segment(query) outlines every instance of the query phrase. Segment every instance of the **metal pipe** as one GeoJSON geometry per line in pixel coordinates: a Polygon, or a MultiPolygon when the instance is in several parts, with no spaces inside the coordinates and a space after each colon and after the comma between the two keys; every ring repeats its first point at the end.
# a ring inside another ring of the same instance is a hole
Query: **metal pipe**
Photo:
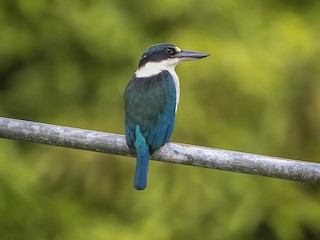
{"type": "MultiPolygon", "coordinates": [[[[318,163],[286,159],[261,155],[232,151],[189,145],[171,142],[167,144],[153,154],[152,159],[161,161],[188,165],[230,171],[263,176],[314,183],[320,183],[320,164],[318,163]]],[[[122,135],[108,133],[81,129],[54,125],[0,117],[0,137],[9,139],[20,140],[44,144],[73,148],[98,152],[128,156],[134,156],[134,152],[127,147],[124,136],[122,135]]]]}

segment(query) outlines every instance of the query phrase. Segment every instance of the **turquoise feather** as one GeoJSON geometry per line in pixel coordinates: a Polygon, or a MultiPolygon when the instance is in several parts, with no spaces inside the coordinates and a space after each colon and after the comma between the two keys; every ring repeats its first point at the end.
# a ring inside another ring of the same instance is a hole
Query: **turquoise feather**
{"type": "Polygon", "coordinates": [[[148,78],[136,78],[135,75],[126,88],[124,97],[125,103],[125,123],[126,141],[128,146],[135,149],[137,153],[137,161],[135,181],[135,187],[137,190],[141,190],[145,188],[147,181],[148,162],[151,154],[157,149],[168,142],[173,131],[175,119],[176,93],[174,81],[171,75],[168,71],[164,71],[159,74],[148,78]],[[146,152],[146,145],[148,148],[148,155],[146,152]],[[145,175],[145,181],[143,179],[145,175]]]}

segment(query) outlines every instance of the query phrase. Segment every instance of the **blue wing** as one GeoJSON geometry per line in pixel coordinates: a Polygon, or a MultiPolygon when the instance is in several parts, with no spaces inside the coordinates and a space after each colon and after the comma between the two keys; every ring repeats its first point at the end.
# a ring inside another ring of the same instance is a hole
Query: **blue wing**
{"type": "Polygon", "coordinates": [[[176,91],[173,79],[170,73],[165,71],[157,75],[147,78],[138,78],[134,77],[129,83],[126,89],[124,98],[125,100],[125,122],[126,142],[129,147],[133,147],[135,140],[135,131],[137,124],[139,127],[142,134],[145,138],[148,145],[151,151],[156,149],[168,142],[173,131],[175,119],[176,95],[176,91]]]}

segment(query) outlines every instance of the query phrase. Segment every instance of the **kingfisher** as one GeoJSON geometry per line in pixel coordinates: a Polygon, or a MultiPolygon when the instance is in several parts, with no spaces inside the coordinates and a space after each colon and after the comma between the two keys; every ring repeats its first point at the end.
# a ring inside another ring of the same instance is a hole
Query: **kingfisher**
{"type": "Polygon", "coordinates": [[[142,55],[138,65],[138,68],[129,82],[125,90],[124,96],[125,110],[125,136],[128,147],[135,150],[137,159],[134,182],[134,188],[137,190],[145,190],[147,183],[148,165],[150,157],[154,151],[168,142],[172,133],[174,128],[175,118],[178,106],[180,94],[180,86],[179,79],[174,69],[180,62],[199,59],[209,56],[207,53],[193,51],[183,50],[172,44],[160,43],[149,47],[142,55]]]}

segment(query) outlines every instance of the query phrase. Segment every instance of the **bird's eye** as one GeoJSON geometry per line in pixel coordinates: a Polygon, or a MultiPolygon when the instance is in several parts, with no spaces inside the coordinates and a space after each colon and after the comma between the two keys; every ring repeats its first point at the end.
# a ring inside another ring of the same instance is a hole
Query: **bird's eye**
{"type": "Polygon", "coordinates": [[[166,47],[165,52],[171,55],[175,53],[174,49],[172,48],[167,48],[166,47]]]}

